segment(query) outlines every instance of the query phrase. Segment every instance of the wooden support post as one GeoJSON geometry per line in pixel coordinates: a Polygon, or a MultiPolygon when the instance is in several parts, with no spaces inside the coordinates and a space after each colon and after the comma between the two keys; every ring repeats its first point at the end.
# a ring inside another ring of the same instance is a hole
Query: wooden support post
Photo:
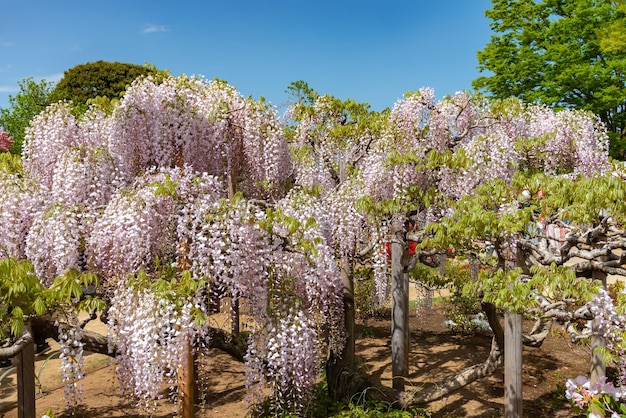
{"type": "Polygon", "coordinates": [[[446,266],[447,262],[447,256],[446,254],[442,254],[437,256],[438,258],[438,265],[437,269],[438,271],[438,275],[441,277],[445,277],[446,266]]]}
{"type": "Polygon", "coordinates": [[[392,267],[392,334],[391,338],[392,358],[392,385],[394,390],[401,391],[405,391],[405,380],[408,376],[408,361],[409,343],[408,316],[409,302],[408,275],[405,271],[404,260],[405,244],[395,234],[392,236],[391,249],[392,259],[391,263],[392,267]]]}
{"type": "MultiPolygon", "coordinates": [[[[186,329],[182,329],[183,335],[181,358],[181,363],[178,372],[178,384],[180,403],[181,418],[193,418],[195,414],[196,388],[196,374],[195,361],[191,337],[186,329]]],[[[179,241],[177,258],[178,274],[181,275],[192,266],[189,257],[189,243],[184,239],[179,241]]]]}
{"type": "MultiPolygon", "coordinates": [[[[592,319],[591,356],[590,381],[593,383],[599,382],[600,378],[606,376],[606,367],[604,363],[602,354],[600,353],[598,349],[605,346],[605,339],[599,333],[599,327],[597,319],[592,319]]],[[[603,288],[606,288],[606,282],[607,276],[604,272],[597,270],[592,270],[592,279],[601,281],[603,288]]]]}
{"type": "Polygon", "coordinates": [[[605,346],[605,340],[602,336],[598,335],[599,329],[597,320],[593,319],[592,322],[591,352],[590,382],[594,383],[599,382],[600,378],[606,375],[606,368],[602,356],[599,352],[598,349],[605,346]]]}
{"type": "Polygon", "coordinates": [[[193,351],[193,347],[188,334],[184,338],[183,347],[183,351],[181,354],[182,363],[179,369],[179,392],[181,412],[181,418],[194,418],[195,414],[196,386],[196,372],[193,351]]]}
{"type": "Polygon", "coordinates": [[[17,379],[18,389],[18,418],[32,418],[36,416],[35,407],[35,383],[34,350],[34,344],[30,343],[16,356],[17,379]]]}
{"type": "Polygon", "coordinates": [[[505,411],[504,418],[518,418],[522,417],[523,404],[522,389],[522,367],[523,363],[522,354],[522,315],[517,313],[505,312],[505,332],[504,357],[505,411]]]}

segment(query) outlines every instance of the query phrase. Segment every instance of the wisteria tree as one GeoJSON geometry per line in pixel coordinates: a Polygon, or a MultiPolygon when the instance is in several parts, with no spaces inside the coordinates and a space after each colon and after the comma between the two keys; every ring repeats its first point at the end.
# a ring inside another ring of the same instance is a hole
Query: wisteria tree
{"type": "MultiPolygon", "coordinates": [[[[32,309],[21,306],[25,298],[2,300],[16,318],[23,318],[38,337],[56,337],[67,349],[63,366],[69,383],[68,398],[77,402],[82,350],[102,351],[108,341],[82,330],[77,308],[91,311],[107,306],[102,315],[109,323],[108,352],[116,356],[120,382],[127,393],[149,408],[164,382],[174,388],[176,377],[171,371],[180,368],[185,342],[193,342],[197,351],[204,345],[226,346],[223,331],[209,328],[209,301],[214,291],[245,302],[256,323],[246,349],[237,336],[230,336],[229,352],[246,359],[249,390],[260,398],[264,384],[272,387],[272,409],[304,410],[312,396],[323,346],[338,352],[343,343],[343,313],[338,269],[310,208],[299,206],[299,193],[285,194],[292,171],[289,150],[273,108],[243,97],[229,84],[182,76],[155,82],[149,78],[136,80],[110,115],[94,107],[78,120],[70,111],[69,104],[56,104],[35,118],[28,132],[24,148],[24,174],[7,178],[7,187],[2,202],[3,228],[14,228],[2,236],[12,270],[23,272],[39,293],[65,288],[64,298],[34,298],[32,309]],[[95,286],[96,299],[84,295],[88,286],[95,286]],[[57,307],[62,303],[65,310],[60,318],[57,307]],[[91,302],[86,306],[75,304],[80,300],[91,302]],[[46,316],[58,322],[56,330],[46,316]]],[[[33,338],[16,326],[12,330],[14,345],[0,352],[3,358],[10,357],[33,338]]]]}
{"type": "Polygon", "coordinates": [[[332,250],[332,254],[340,270],[342,285],[346,340],[341,350],[331,352],[326,367],[326,377],[331,397],[336,399],[349,397],[363,390],[370,384],[365,377],[355,372],[355,314],[354,273],[356,265],[370,263],[376,239],[377,225],[369,222],[356,208],[357,201],[367,193],[358,174],[361,166],[380,137],[387,120],[387,114],[369,110],[369,105],[348,100],[343,101],[329,95],[320,95],[301,80],[291,84],[289,91],[296,100],[286,114],[287,122],[286,130],[294,156],[295,180],[296,189],[308,195],[308,205],[315,208],[314,214],[332,250]]]}
{"type": "MultiPolygon", "coordinates": [[[[555,223],[574,222],[578,225],[589,225],[589,214],[584,222],[578,217],[562,217],[581,205],[586,205],[585,214],[600,210],[583,193],[590,185],[583,182],[597,182],[596,190],[611,190],[608,186],[600,187],[609,168],[605,130],[593,115],[576,111],[554,112],[541,106],[525,106],[516,101],[490,103],[461,94],[436,103],[431,91],[423,90],[398,103],[391,112],[389,142],[395,145],[379,153],[380,164],[366,163],[367,184],[377,188],[361,203],[375,214],[391,216],[392,275],[401,276],[419,255],[419,250],[410,258],[408,241],[417,237],[406,227],[416,222],[429,225],[422,248],[438,249],[443,255],[450,246],[461,256],[485,263],[486,246],[494,245],[496,254],[489,267],[467,291],[481,297],[482,305],[494,333],[491,353],[484,363],[469,368],[443,382],[425,390],[403,393],[400,398],[404,406],[437,399],[474,380],[494,372],[500,364],[504,347],[503,331],[496,313],[498,307],[517,312],[533,312],[535,317],[541,318],[532,334],[524,338],[527,343],[537,345],[546,334],[547,317],[573,318],[579,313],[569,308],[583,304],[592,297],[593,284],[576,278],[574,273],[589,263],[566,268],[550,266],[547,258],[538,261],[520,248],[546,249],[555,241],[555,223]],[[544,196],[548,189],[555,194],[548,200],[554,203],[548,208],[538,196],[544,196]],[[521,270],[516,269],[518,255],[521,270]],[[400,254],[394,257],[394,247],[400,254]],[[565,181],[572,186],[563,188],[565,181]],[[572,189],[581,191],[572,195],[572,189]]],[[[580,253],[581,245],[571,245],[572,255],[559,258],[558,266],[580,253]]],[[[614,192],[601,201],[607,208],[614,192]]],[[[610,257],[610,265],[617,265],[620,260],[610,257]]]]}
{"type": "MultiPolygon", "coordinates": [[[[409,245],[409,241],[418,241],[416,230],[430,222],[435,222],[445,215],[449,204],[446,200],[448,194],[454,194],[464,190],[455,177],[460,173],[463,153],[453,153],[464,143],[471,142],[472,137],[484,131],[485,113],[480,111],[482,103],[461,94],[437,103],[433,89],[423,89],[397,102],[391,111],[388,124],[383,134],[364,163],[361,173],[363,183],[367,189],[364,198],[359,201],[359,208],[382,227],[379,233],[379,249],[387,244],[391,250],[392,332],[392,363],[395,391],[403,391],[408,371],[408,271],[417,260],[429,256],[437,255],[431,250],[415,251],[415,246],[409,245]]],[[[386,258],[381,256],[380,249],[375,264],[375,274],[380,297],[384,297],[388,286],[388,266],[386,258]]]]}

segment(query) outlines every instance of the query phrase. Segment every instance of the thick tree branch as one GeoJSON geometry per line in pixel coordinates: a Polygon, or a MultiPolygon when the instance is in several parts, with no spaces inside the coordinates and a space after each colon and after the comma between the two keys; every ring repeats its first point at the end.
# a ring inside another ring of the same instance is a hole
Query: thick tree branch
{"type": "Polygon", "coordinates": [[[601,271],[608,274],[626,276],[626,269],[621,267],[612,267],[615,263],[611,262],[593,261],[584,261],[573,264],[571,267],[576,273],[582,273],[590,271],[601,271]]]}
{"type": "Polygon", "coordinates": [[[479,379],[493,374],[503,362],[503,354],[497,342],[495,336],[492,340],[490,352],[488,358],[482,363],[471,366],[465,369],[454,376],[447,379],[443,382],[417,391],[407,391],[400,393],[399,398],[400,406],[404,408],[440,399],[461,388],[479,379]]]}
{"type": "Polygon", "coordinates": [[[33,344],[34,338],[30,325],[25,325],[24,329],[21,336],[7,347],[0,348],[0,359],[4,360],[12,358],[16,356],[29,344],[33,344]]]}
{"type": "Polygon", "coordinates": [[[550,318],[539,318],[535,323],[530,333],[522,335],[522,341],[523,345],[531,347],[540,347],[543,343],[549,334],[553,323],[553,320],[550,318]]]}
{"type": "MultiPolygon", "coordinates": [[[[17,355],[28,343],[32,343],[36,339],[44,339],[51,338],[58,342],[60,339],[58,329],[53,320],[41,318],[34,321],[32,326],[33,332],[25,330],[23,335],[9,347],[4,348],[0,348],[0,359],[8,359],[17,355]]],[[[217,348],[229,354],[238,361],[243,362],[245,354],[247,350],[247,342],[239,336],[235,336],[219,328],[210,328],[207,340],[209,348],[217,348]]],[[[109,345],[107,336],[88,330],[83,330],[83,350],[91,352],[106,355],[114,358],[117,354],[115,347],[113,352],[109,352],[109,345]]]]}

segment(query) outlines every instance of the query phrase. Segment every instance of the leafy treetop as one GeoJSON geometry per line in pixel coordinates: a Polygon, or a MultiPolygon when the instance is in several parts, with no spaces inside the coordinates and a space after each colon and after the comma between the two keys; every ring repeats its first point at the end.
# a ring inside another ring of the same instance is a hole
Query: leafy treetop
{"type": "Polygon", "coordinates": [[[106,97],[110,99],[118,99],[126,90],[129,85],[138,77],[159,74],[164,75],[168,72],[156,70],[155,66],[115,62],[99,61],[77,65],[65,71],[63,77],[56,86],[52,93],[53,101],[64,100],[70,100],[80,109],[85,110],[90,100],[100,97],[106,97]]]}
{"type": "Polygon", "coordinates": [[[50,102],[50,94],[53,87],[53,83],[43,80],[37,82],[30,77],[19,82],[20,91],[14,96],[9,96],[9,107],[5,108],[0,108],[0,127],[9,134],[13,141],[9,151],[14,154],[20,154],[22,150],[22,145],[26,131],[31,119],[45,108],[50,102]]]}
{"type": "Polygon", "coordinates": [[[485,13],[492,20],[491,27],[496,34],[482,51],[478,52],[479,70],[490,73],[473,81],[474,87],[497,98],[517,97],[529,103],[537,102],[557,108],[574,108],[591,111],[600,117],[611,137],[611,156],[621,159],[625,157],[624,142],[626,122],[625,109],[626,85],[624,81],[624,68],[626,57],[621,49],[618,34],[623,37],[624,7],[616,5],[614,1],[575,0],[571,1],[493,0],[493,8],[485,13]]]}

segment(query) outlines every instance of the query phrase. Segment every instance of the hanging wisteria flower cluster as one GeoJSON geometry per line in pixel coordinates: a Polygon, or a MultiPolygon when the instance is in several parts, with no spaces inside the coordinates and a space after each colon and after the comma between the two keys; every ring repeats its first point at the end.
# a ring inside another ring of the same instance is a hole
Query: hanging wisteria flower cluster
{"type": "Polygon", "coordinates": [[[36,214],[26,240],[26,255],[33,264],[36,273],[43,285],[50,286],[55,277],[59,276],[71,269],[79,270],[81,241],[81,217],[79,213],[60,203],[51,206],[36,214]]]}
{"type": "Polygon", "coordinates": [[[374,279],[376,295],[378,302],[381,303],[388,300],[389,296],[389,278],[388,276],[389,260],[391,256],[390,249],[390,237],[387,232],[387,228],[383,226],[379,232],[378,242],[381,244],[378,251],[375,251],[372,258],[372,266],[374,270],[374,279]]]}
{"type": "Polygon", "coordinates": [[[405,196],[407,187],[418,185],[424,190],[434,186],[442,193],[456,199],[472,191],[486,179],[499,178],[510,181],[514,172],[529,166],[541,169],[548,173],[568,173],[589,175],[605,173],[610,167],[608,160],[608,141],[605,129],[595,116],[586,112],[571,110],[555,111],[540,105],[523,105],[520,101],[489,106],[481,98],[468,97],[464,92],[436,102],[432,89],[422,89],[395,104],[389,119],[389,133],[378,144],[380,151],[371,153],[369,161],[364,164],[364,177],[372,192],[393,190],[393,197],[405,196]],[[450,158],[444,164],[426,165],[426,156],[431,150],[466,157],[466,162],[461,164],[450,158]],[[388,163],[381,165],[381,159],[388,163]]]}
{"type": "Polygon", "coordinates": [[[41,202],[37,193],[37,187],[35,183],[24,179],[16,174],[8,173],[0,170],[0,189],[3,191],[0,194],[0,248],[7,256],[22,260],[25,256],[27,235],[32,224],[36,209],[42,206],[43,202],[41,202]]]}
{"type": "Polygon", "coordinates": [[[73,407],[81,402],[82,394],[82,387],[79,382],[84,376],[82,369],[83,363],[83,352],[82,333],[77,312],[70,308],[66,322],[61,323],[57,323],[59,334],[59,347],[61,363],[62,380],[65,384],[64,389],[64,394],[68,407],[73,407]]]}
{"type": "Polygon", "coordinates": [[[177,382],[177,372],[182,362],[187,360],[182,354],[186,338],[203,338],[206,329],[195,327],[190,319],[192,300],[183,301],[182,309],[178,309],[175,295],[161,294],[148,287],[141,287],[132,282],[119,281],[112,297],[108,320],[109,332],[108,336],[111,349],[116,351],[116,368],[121,389],[138,402],[138,405],[149,411],[155,406],[155,400],[160,399],[164,388],[169,388],[173,398],[180,395],[175,391],[177,382]]]}
{"type": "Polygon", "coordinates": [[[122,190],[114,195],[104,211],[94,224],[92,233],[89,238],[86,252],[91,268],[103,277],[105,282],[112,280],[116,281],[122,279],[128,274],[136,274],[142,269],[150,271],[155,258],[167,259],[173,256],[176,243],[174,217],[176,216],[177,206],[173,196],[165,194],[157,194],[155,188],[145,184],[145,178],[138,178],[134,188],[122,190]]]}
{"type": "MultiPolygon", "coordinates": [[[[596,116],[586,112],[571,110],[556,111],[540,105],[526,105],[518,101],[487,102],[483,98],[462,93],[437,101],[433,89],[422,89],[397,102],[391,111],[387,128],[365,157],[359,173],[366,188],[363,194],[374,202],[389,202],[393,204],[380,206],[404,213],[412,210],[429,222],[436,222],[452,215],[452,203],[473,194],[480,185],[498,178],[510,185],[515,173],[526,170],[552,175],[583,176],[603,175],[610,169],[606,131],[596,116]]],[[[385,258],[377,251],[376,277],[385,278],[385,258]]],[[[508,244],[511,256],[515,256],[515,237],[509,237],[508,244]]],[[[377,288],[382,290],[387,286],[384,282],[377,282],[377,288]]],[[[378,248],[385,248],[382,240],[378,248]]]]}
{"type": "Polygon", "coordinates": [[[293,196],[277,203],[275,211],[263,211],[243,199],[222,202],[213,206],[205,215],[206,223],[195,228],[197,232],[190,242],[190,252],[193,256],[192,272],[196,275],[212,277],[218,292],[245,301],[250,314],[255,320],[257,331],[250,337],[246,363],[247,386],[253,401],[259,401],[262,397],[264,384],[270,384],[277,406],[291,410],[306,407],[312,396],[315,382],[319,375],[324,347],[337,350],[343,342],[342,326],[343,316],[340,281],[337,266],[324,239],[312,218],[307,215],[308,207],[297,205],[302,202],[293,196]],[[281,367],[268,368],[268,363],[284,362],[281,367]],[[289,358],[278,358],[277,353],[291,353],[289,358]],[[286,337],[297,329],[296,340],[286,337]]]}
{"type": "Polygon", "coordinates": [[[608,291],[604,289],[600,289],[589,304],[589,309],[597,323],[598,329],[602,337],[614,344],[621,342],[624,332],[626,332],[626,316],[617,312],[614,302],[608,291]]]}
{"type": "Polygon", "coordinates": [[[255,382],[254,386],[248,385],[248,392],[255,404],[259,403],[263,396],[262,387],[265,382],[275,392],[270,402],[270,413],[278,414],[286,412],[290,412],[296,415],[306,413],[314,394],[311,383],[319,378],[319,368],[320,346],[314,324],[308,316],[303,311],[284,307],[288,310],[286,314],[279,317],[273,318],[272,322],[268,323],[264,332],[254,334],[249,342],[251,347],[246,358],[247,364],[247,382],[255,382]],[[262,357],[258,356],[259,351],[266,354],[262,357]]]}
{"type": "MultiPolygon", "coordinates": [[[[192,261],[191,272],[196,278],[211,277],[215,286],[211,290],[245,302],[258,328],[251,337],[250,348],[246,357],[248,386],[252,393],[262,393],[263,384],[269,383],[280,407],[306,406],[312,397],[314,383],[319,375],[323,346],[339,346],[342,342],[341,325],[343,320],[337,267],[317,229],[312,223],[290,230],[290,223],[297,219],[276,213],[274,220],[246,200],[239,198],[210,203],[206,200],[201,204],[179,211],[183,216],[177,219],[188,225],[179,229],[188,243],[188,255],[192,261]],[[276,351],[291,353],[289,368],[269,369],[265,366],[271,356],[276,363],[276,351]],[[285,326],[300,327],[297,338],[308,333],[309,337],[295,342],[287,338],[278,338],[286,333],[285,326]],[[271,346],[264,344],[273,334],[277,338],[271,346]],[[304,363],[311,367],[301,368],[304,363]]],[[[118,364],[125,388],[136,397],[151,400],[158,392],[147,390],[171,383],[160,379],[179,364],[183,331],[188,332],[190,324],[184,321],[184,312],[171,310],[175,302],[140,287],[136,289],[121,279],[112,297],[109,318],[111,343],[119,349],[118,364]],[[138,376],[137,367],[151,376],[138,376]]],[[[208,313],[208,298],[194,301],[194,307],[208,313]]],[[[160,228],[162,242],[174,242],[164,228],[160,228]]],[[[192,333],[191,338],[207,339],[206,335],[192,333]]],[[[187,307],[190,301],[178,301],[187,307]]]]}
{"type": "Polygon", "coordinates": [[[21,223],[27,228],[25,254],[33,263],[41,281],[49,285],[55,277],[71,269],[83,270],[85,266],[85,247],[94,223],[114,192],[125,185],[124,176],[120,171],[118,162],[109,154],[107,142],[110,123],[102,112],[92,109],[80,121],[75,118],[68,103],[57,103],[35,117],[27,131],[24,146],[24,168],[27,179],[36,181],[37,188],[30,191],[38,204],[24,208],[32,221],[28,224],[21,223]]]}
{"type": "Polygon", "coordinates": [[[566,383],[566,397],[581,411],[588,411],[590,415],[603,416],[610,414],[620,417],[619,412],[623,412],[624,404],[624,398],[626,394],[626,349],[624,337],[626,336],[626,317],[623,313],[619,313],[614,300],[606,289],[600,289],[588,304],[589,309],[592,314],[597,325],[597,332],[604,338],[605,348],[616,361],[619,371],[618,380],[615,385],[603,375],[598,382],[592,383],[589,379],[583,376],[579,376],[575,379],[568,379],[566,383]]]}
{"type": "Polygon", "coordinates": [[[589,308],[597,324],[598,330],[602,335],[605,340],[606,349],[613,354],[618,361],[619,375],[619,381],[617,383],[622,388],[626,387],[626,343],[625,339],[626,335],[626,316],[623,312],[619,313],[615,305],[615,301],[605,289],[600,289],[589,304],[589,308]]]}
{"type": "Polygon", "coordinates": [[[158,83],[149,78],[136,80],[127,91],[113,114],[109,142],[111,153],[119,160],[124,172],[132,178],[151,166],[166,167],[188,164],[196,171],[211,174],[236,184],[236,189],[255,196],[262,192],[271,195],[280,192],[291,171],[289,148],[283,137],[275,110],[268,106],[246,99],[231,86],[222,81],[207,82],[200,78],[182,76],[168,78],[158,83]]]}

